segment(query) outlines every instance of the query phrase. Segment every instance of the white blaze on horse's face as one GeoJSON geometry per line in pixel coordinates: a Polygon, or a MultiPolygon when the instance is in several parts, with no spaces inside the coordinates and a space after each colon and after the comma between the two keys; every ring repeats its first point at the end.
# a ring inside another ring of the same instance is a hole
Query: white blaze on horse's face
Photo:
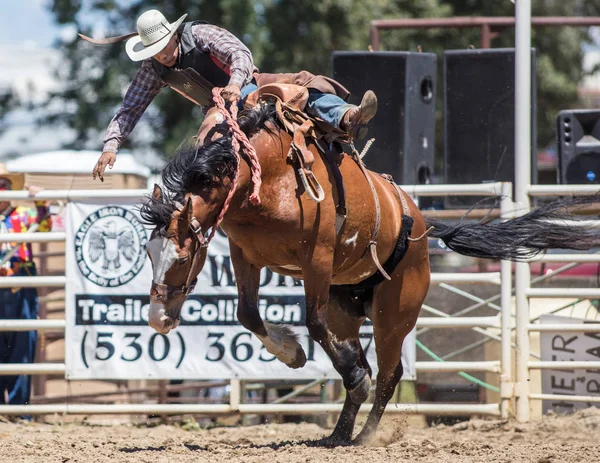
{"type": "MultiPolygon", "coordinates": [[[[178,259],[178,254],[175,243],[170,239],[158,235],[147,243],[147,251],[151,260],[153,268],[153,282],[157,284],[164,284],[165,276],[167,272],[178,259]]],[[[149,324],[157,331],[163,334],[167,334],[171,329],[176,327],[178,323],[169,327],[165,327],[165,322],[168,318],[164,304],[151,300],[149,310],[149,324]]]]}

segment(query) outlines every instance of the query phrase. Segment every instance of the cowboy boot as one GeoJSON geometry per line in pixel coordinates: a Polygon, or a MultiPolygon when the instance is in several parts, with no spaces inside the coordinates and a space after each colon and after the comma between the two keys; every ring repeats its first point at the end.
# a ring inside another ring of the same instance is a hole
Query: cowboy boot
{"type": "Polygon", "coordinates": [[[368,90],[364,95],[362,99],[361,104],[350,109],[345,113],[342,119],[341,128],[346,131],[347,131],[351,138],[355,138],[359,140],[364,138],[367,134],[368,129],[366,125],[375,115],[377,111],[377,98],[375,94],[372,90],[368,90]]]}

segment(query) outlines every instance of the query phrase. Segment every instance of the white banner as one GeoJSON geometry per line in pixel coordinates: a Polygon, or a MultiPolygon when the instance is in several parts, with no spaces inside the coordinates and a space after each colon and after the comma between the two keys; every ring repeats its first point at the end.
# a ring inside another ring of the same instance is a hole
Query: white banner
{"type": "MultiPolygon", "coordinates": [[[[570,332],[542,332],[540,337],[541,361],[598,361],[600,357],[600,333],[570,332]]],[[[543,369],[542,374],[542,393],[546,394],[596,396],[600,396],[600,371],[580,369],[573,370],[543,369]]],[[[574,402],[567,400],[543,400],[543,413],[553,410],[558,414],[573,413],[577,410],[590,407],[595,404],[584,402],[574,402]]],[[[558,316],[550,314],[545,314],[540,317],[541,324],[562,324],[585,323],[590,321],[575,318],[558,316]]]]}
{"type": "MultiPolygon", "coordinates": [[[[237,291],[226,237],[219,233],[211,242],[206,263],[200,275],[194,292],[183,305],[180,326],[165,336],[156,332],[147,325],[150,289],[152,278],[151,265],[144,248],[150,233],[141,223],[136,208],[132,205],[99,204],[95,203],[69,203],[67,210],[67,235],[66,252],[67,272],[66,305],[66,377],[70,379],[248,379],[295,379],[340,378],[322,348],[311,340],[305,327],[304,292],[301,281],[278,275],[265,268],[261,274],[259,311],[264,320],[287,324],[296,332],[307,357],[306,367],[296,370],[290,369],[268,353],[257,338],[239,324],[236,317],[237,291]]],[[[415,379],[415,339],[413,330],[404,343],[402,358],[404,369],[403,379],[415,379]]],[[[361,328],[360,337],[371,367],[377,371],[372,325],[366,324],[361,328]]]]}

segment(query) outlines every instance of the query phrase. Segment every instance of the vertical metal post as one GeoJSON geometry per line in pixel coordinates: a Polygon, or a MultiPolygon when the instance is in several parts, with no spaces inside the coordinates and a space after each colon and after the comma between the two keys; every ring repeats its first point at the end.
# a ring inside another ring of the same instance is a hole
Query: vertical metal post
{"type": "MultiPolygon", "coordinates": [[[[46,350],[48,345],[46,332],[40,330],[37,334],[37,343],[35,361],[37,363],[44,363],[46,360],[46,350]]],[[[38,273],[41,275],[48,275],[48,258],[46,255],[48,252],[48,243],[39,243],[39,262],[38,273]]],[[[36,375],[33,379],[33,395],[38,396],[46,396],[46,387],[47,375],[36,375]]],[[[47,312],[48,302],[40,302],[38,305],[38,319],[47,319],[47,312]]],[[[38,298],[45,297],[49,295],[51,291],[47,288],[37,288],[38,298]]]]}
{"type": "Polygon", "coordinates": [[[374,51],[379,51],[380,49],[380,38],[379,29],[376,25],[372,24],[371,23],[370,30],[370,38],[371,50],[374,51]]]}
{"type": "Polygon", "coordinates": [[[239,407],[241,399],[241,383],[240,379],[236,378],[232,378],[230,381],[230,401],[229,401],[231,409],[235,412],[239,410],[239,407]]]}
{"type": "MultiPolygon", "coordinates": [[[[512,265],[510,261],[501,261],[501,365],[500,388],[500,404],[501,418],[507,421],[509,414],[510,402],[514,393],[513,386],[512,363],[512,339],[511,318],[512,306],[511,302],[512,296],[512,265]]],[[[511,196],[512,192],[512,184],[503,182],[502,187],[500,207],[501,220],[507,220],[511,218],[513,211],[513,204],[511,196]]]]}
{"type": "Polygon", "coordinates": [[[481,45],[480,45],[482,49],[487,49],[491,48],[491,42],[492,36],[491,27],[489,23],[488,23],[481,25],[481,45]]]}
{"type": "MultiPolygon", "coordinates": [[[[161,404],[167,404],[168,402],[167,386],[168,382],[167,380],[159,380],[158,383],[158,403],[161,404]]],[[[168,414],[165,414],[161,415],[161,419],[164,423],[168,422],[169,416],[168,414]]]]}
{"type": "MultiPolygon", "coordinates": [[[[516,55],[515,64],[515,200],[517,204],[517,213],[522,214],[530,210],[528,187],[531,181],[531,48],[531,0],[517,0],[515,4],[516,17],[515,42],[516,55]]],[[[529,388],[529,374],[528,363],[530,351],[528,326],[529,320],[529,303],[526,292],[530,285],[530,274],[529,263],[517,263],[515,273],[516,319],[516,344],[517,348],[516,371],[516,385],[517,391],[516,416],[518,421],[525,422],[530,419],[529,388]]]]}

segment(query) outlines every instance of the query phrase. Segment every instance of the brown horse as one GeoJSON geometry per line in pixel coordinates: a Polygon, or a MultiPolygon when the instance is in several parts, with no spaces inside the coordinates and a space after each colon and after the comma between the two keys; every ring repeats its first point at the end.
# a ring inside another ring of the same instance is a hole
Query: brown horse
{"type": "MultiPolygon", "coordinates": [[[[180,150],[166,167],[162,178],[168,193],[157,187],[141,211],[145,220],[156,227],[147,246],[154,272],[149,320],[151,326],[163,334],[177,326],[181,307],[203,265],[207,254],[205,234],[215,223],[229,191],[235,171],[239,169],[239,182],[222,224],[228,238],[239,294],[237,314],[239,321],[262,341],[268,351],[291,368],[301,368],[306,362],[304,351],[288,328],[262,321],[258,308],[259,275],[262,268],[304,280],[306,303],[306,323],[311,337],[322,346],[342,378],[347,394],[342,413],[328,444],[347,444],[351,442],[355,419],[360,406],[367,398],[371,383],[371,371],[359,341],[359,328],[367,317],[372,321],[379,370],[373,407],[366,424],[354,441],[361,444],[372,436],[402,374],[401,353],[403,341],[415,325],[430,284],[430,274],[427,238],[422,238],[428,227],[419,210],[407,195],[377,173],[369,172],[380,202],[382,220],[377,245],[378,260],[385,263],[393,253],[401,253],[402,261],[394,268],[386,268],[392,279],[361,287],[355,286],[377,273],[377,268],[367,250],[372,239],[376,216],[375,202],[365,176],[353,159],[344,155],[340,165],[346,189],[348,213],[343,227],[336,233],[336,203],[338,199],[331,172],[312,145],[315,156],[313,172],[325,190],[326,199],[319,204],[309,199],[302,188],[295,169],[287,158],[292,138],[277,125],[272,104],[240,115],[239,123],[255,148],[262,168],[261,205],[253,205],[247,200],[252,189],[251,174],[246,158],[239,166],[229,137],[220,138],[204,147],[180,150]],[[403,203],[408,205],[408,217],[403,212],[403,203]]],[[[515,220],[499,224],[462,224],[451,226],[436,223],[433,234],[463,254],[495,258],[521,258],[549,247],[575,247],[585,249],[599,242],[597,238],[579,227],[558,226],[549,233],[546,219],[557,217],[557,205],[515,220]]]]}

